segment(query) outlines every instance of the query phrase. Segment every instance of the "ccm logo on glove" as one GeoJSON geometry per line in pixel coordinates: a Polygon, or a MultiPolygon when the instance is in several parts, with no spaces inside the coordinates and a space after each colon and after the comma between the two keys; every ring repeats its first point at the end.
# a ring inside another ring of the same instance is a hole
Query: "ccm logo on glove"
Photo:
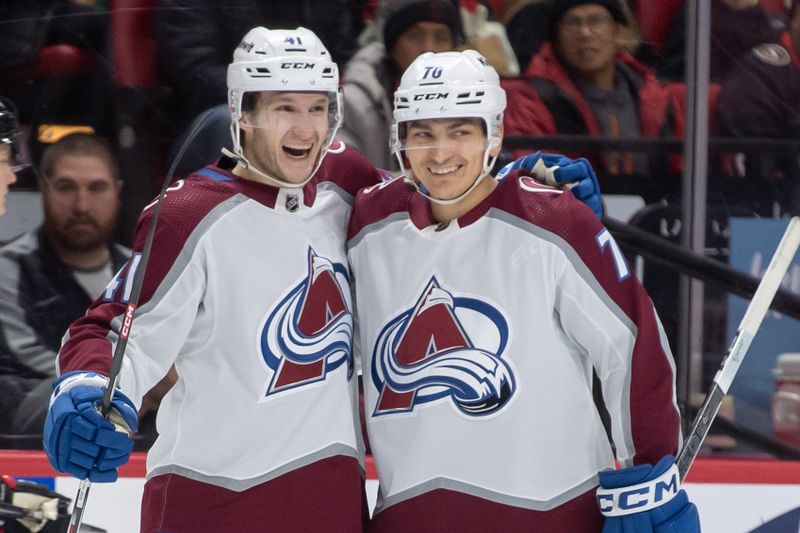
{"type": "Polygon", "coordinates": [[[662,505],[676,496],[680,489],[679,476],[677,466],[673,466],[656,479],[635,485],[618,488],[599,488],[596,493],[601,512],[606,516],[621,516],[649,510],[662,505]]]}

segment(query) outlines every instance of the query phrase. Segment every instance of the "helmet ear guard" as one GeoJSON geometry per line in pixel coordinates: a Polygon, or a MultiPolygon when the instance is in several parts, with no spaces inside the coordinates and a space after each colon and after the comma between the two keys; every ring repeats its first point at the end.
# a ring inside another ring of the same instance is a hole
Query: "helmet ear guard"
{"type": "Polygon", "coordinates": [[[321,163],[342,121],[342,94],[339,85],[339,72],[328,51],[316,35],[302,26],[292,30],[272,30],[262,27],[255,27],[248,32],[235,50],[227,71],[228,105],[231,116],[231,134],[233,141],[233,153],[226,151],[227,155],[232,156],[246,167],[255,170],[281,186],[301,187],[311,179],[321,163]],[[289,183],[279,178],[265,175],[260,169],[255,169],[244,156],[241,135],[241,123],[247,110],[243,110],[243,104],[247,93],[266,92],[319,92],[327,94],[329,100],[328,111],[328,131],[313,171],[303,183],[289,183]]]}
{"type": "Polygon", "coordinates": [[[506,107],[506,93],[501,87],[498,74],[480,54],[472,49],[461,52],[424,53],[415,59],[403,75],[394,98],[393,124],[391,134],[391,149],[399,161],[401,170],[408,180],[417,185],[411,170],[406,168],[404,157],[405,122],[430,119],[455,118],[479,118],[484,122],[487,139],[483,170],[469,189],[456,199],[444,201],[428,197],[433,202],[445,204],[456,203],[472,191],[490,171],[497,156],[490,153],[501,146],[503,113],[506,107]]]}

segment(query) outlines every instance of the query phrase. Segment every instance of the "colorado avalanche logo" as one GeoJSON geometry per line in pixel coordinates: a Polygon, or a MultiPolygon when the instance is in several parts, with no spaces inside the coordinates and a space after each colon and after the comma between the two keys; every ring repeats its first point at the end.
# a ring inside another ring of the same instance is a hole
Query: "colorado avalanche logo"
{"type": "Polygon", "coordinates": [[[372,353],[372,380],[380,395],[373,416],[412,411],[416,405],[449,397],[457,409],[468,415],[485,415],[499,411],[512,396],[516,387],[514,374],[508,362],[501,358],[508,342],[508,324],[501,312],[486,302],[474,298],[456,297],[440,286],[436,278],[432,277],[413,308],[392,319],[383,329],[379,335],[372,353]],[[464,326],[467,322],[473,327],[473,333],[481,335],[474,344],[464,326]]]}
{"type": "Polygon", "coordinates": [[[336,276],[347,280],[347,272],[344,267],[316,254],[312,248],[308,250],[308,276],[290,291],[269,313],[261,329],[260,346],[265,362],[275,372],[266,390],[266,396],[297,387],[324,380],[327,373],[346,363],[348,364],[348,378],[352,373],[351,346],[354,323],[336,276]]]}

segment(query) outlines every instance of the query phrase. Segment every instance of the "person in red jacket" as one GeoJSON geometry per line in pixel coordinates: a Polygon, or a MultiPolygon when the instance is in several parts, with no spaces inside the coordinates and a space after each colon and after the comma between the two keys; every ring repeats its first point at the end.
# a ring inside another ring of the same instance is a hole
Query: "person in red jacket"
{"type": "MultiPolygon", "coordinates": [[[[681,85],[661,85],[652,71],[621,49],[618,43],[628,19],[617,0],[554,0],[549,40],[532,59],[523,76],[528,83],[514,85],[511,91],[508,86],[509,102],[506,124],[508,134],[546,135],[565,134],[598,136],[624,139],[678,136],[682,133],[681,85]]],[[[673,176],[665,176],[665,169],[674,168],[663,159],[669,155],[660,150],[658,157],[644,152],[608,150],[589,158],[600,176],[602,190],[607,193],[622,192],[641,194],[647,200],[655,200],[676,190],[679,181],[673,176]]]]}

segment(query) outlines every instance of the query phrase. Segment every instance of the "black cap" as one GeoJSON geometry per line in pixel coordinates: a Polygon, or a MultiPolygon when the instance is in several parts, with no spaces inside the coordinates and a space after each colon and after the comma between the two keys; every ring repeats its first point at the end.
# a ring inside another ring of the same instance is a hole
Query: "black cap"
{"type": "Polygon", "coordinates": [[[390,53],[398,38],[413,25],[419,22],[435,22],[443,24],[449,27],[456,44],[460,44],[463,40],[463,32],[459,10],[457,3],[452,0],[388,0],[380,16],[383,22],[383,32],[384,42],[387,52],[390,53]]]}
{"type": "Polygon", "coordinates": [[[551,19],[551,36],[555,36],[555,31],[557,26],[567,11],[575,7],[593,4],[606,8],[610,13],[615,21],[620,24],[627,25],[628,21],[622,8],[617,0],[554,0],[552,4],[551,19]]]}

